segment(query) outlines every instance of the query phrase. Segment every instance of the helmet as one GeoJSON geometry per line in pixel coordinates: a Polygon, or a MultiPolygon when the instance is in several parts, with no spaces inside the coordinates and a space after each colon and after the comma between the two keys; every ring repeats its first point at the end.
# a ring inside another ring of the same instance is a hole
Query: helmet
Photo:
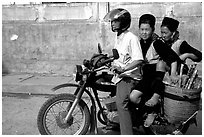
{"type": "Polygon", "coordinates": [[[119,30],[125,31],[126,30],[130,27],[131,21],[131,16],[130,14],[127,10],[120,8],[116,9],[114,9],[107,13],[104,18],[104,21],[111,21],[111,22],[115,20],[121,21],[120,22],[120,26],[119,30]]]}

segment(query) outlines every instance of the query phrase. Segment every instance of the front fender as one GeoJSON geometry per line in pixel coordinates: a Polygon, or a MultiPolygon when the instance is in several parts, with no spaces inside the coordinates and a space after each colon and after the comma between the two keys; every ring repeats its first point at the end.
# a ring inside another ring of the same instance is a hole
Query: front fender
{"type": "MultiPolygon", "coordinates": [[[[55,91],[61,88],[68,87],[76,87],[79,89],[73,94],[76,95],[79,90],[80,86],[80,85],[72,83],[64,83],[66,84],[62,84],[55,87],[50,90],[55,91]]],[[[87,93],[91,100],[93,106],[96,111],[96,105],[93,97],[90,92],[90,90],[89,92],[86,88],[85,91],[87,93]]]]}
{"type": "Polygon", "coordinates": [[[50,90],[55,91],[61,88],[66,87],[79,87],[79,85],[78,84],[70,83],[64,83],[66,84],[62,84],[55,87],[50,90]]]}
{"type": "MultiPolygon", "coordinates": [[[[78,88],[76,92],[74,94],[75,96],[78,92],[80,87],[80,85],[72,83],[64,83],[66,84],[62,84],[55,87],[50,90],[55,91],[61,88],[68,87],[74,87],[78,88]]],[[[94,107],[95,105],[94,98],[93,97],[90,92],[90,90],[89,92],[86,88],[85,91],[89,96],[91,99],[93,105],[94,103],[94,107]]]]}

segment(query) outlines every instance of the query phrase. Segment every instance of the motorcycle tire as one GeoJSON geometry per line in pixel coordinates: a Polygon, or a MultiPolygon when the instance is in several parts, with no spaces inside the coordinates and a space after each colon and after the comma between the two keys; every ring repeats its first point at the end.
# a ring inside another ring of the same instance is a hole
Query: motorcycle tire
{"type": "Polygon", "coordinates": [[[50,135],[54,134],[61,135],[82,135],[86,134],[89,128],[90,124],[90,113],[88,107],[83,100],[80,100],[80,101],[74,110],[70,119],[67,123],[64,123],[63,120],[66,116],[71,105],[74,101],[76,97],[72,94],[60,94],[56,96],[47,100],[40,109],[37,118],[37,124],[40,134],[45,135],[50,135]]]}

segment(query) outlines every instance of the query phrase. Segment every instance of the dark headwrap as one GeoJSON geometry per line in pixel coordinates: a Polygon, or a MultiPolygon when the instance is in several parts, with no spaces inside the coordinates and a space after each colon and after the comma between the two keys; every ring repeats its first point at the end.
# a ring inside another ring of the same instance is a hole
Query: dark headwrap
{"type": "Polygon", "coordinates": [[[176,20],[172,18],[166,17],[165,16],[162,22],[161,26],[165,26],[172,32],[176,31],[179,25],[179,21],[176,20]]]}
{"type": "Polygon", "coordinates": [[[150,25],[151,28],[154,28],[156,20],[156,19],[153,15],[149,14],[144,14],[140,17],[139,22],[139,28],[142,23],[146,23],[150,25]]]}

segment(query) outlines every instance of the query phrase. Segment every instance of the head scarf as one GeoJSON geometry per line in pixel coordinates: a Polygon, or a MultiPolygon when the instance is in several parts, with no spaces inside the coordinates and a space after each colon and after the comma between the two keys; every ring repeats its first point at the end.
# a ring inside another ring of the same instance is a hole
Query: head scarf
{"type": "Polygon", "coordinates": [[[176,20],[172,18],[166,17],[165,16],[162,22],[161,26],[165,26],[172,32],[176,31],[179,25],[179,21],[176,20]]]}
{"type": "Polygon", "coordinates": [[[142,23],[146,23],[149,24],[151,28],[154,28],[156,20],[156,19],[153,15],[149,14],[144,14],[140,17],[139,22],[139,27],[142,23]]]}

